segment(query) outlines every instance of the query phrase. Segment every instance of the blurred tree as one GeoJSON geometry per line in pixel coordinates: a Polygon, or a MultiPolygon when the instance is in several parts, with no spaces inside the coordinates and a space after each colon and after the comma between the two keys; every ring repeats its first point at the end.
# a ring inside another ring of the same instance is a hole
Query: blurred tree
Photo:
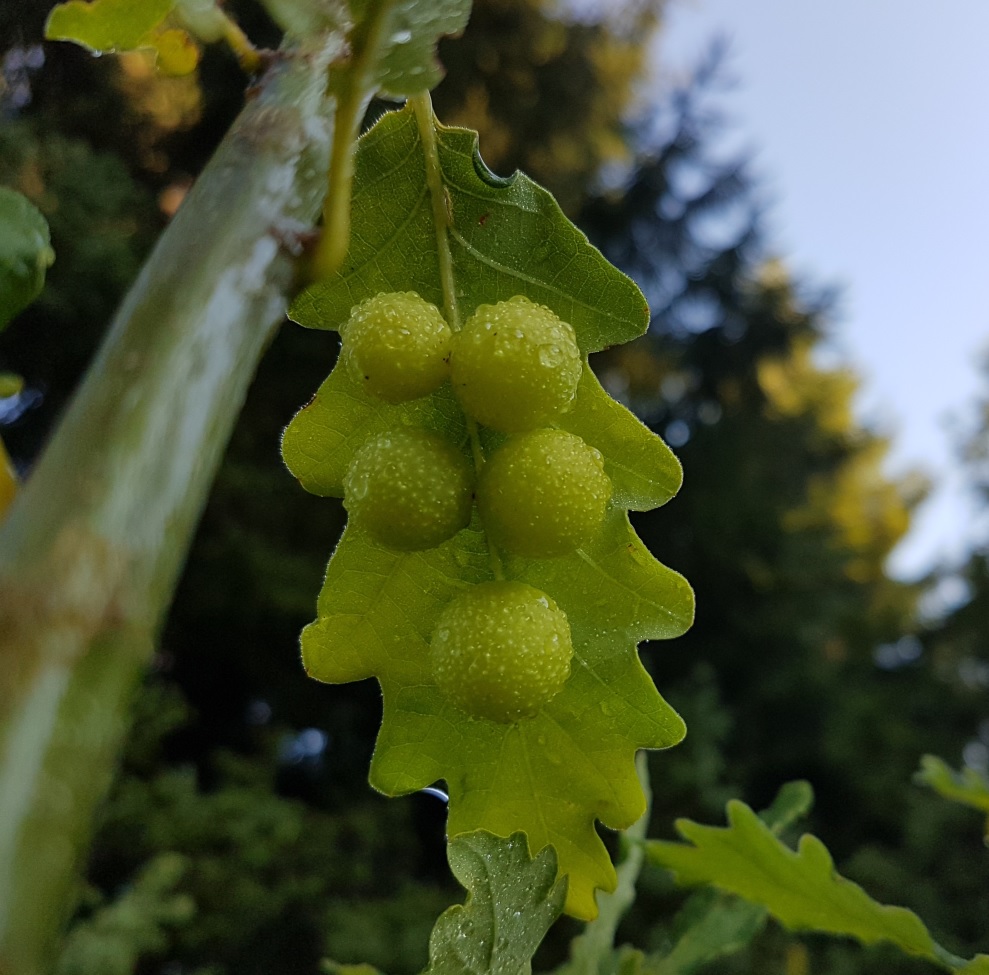
{"type": "Polygon", "coordinates": [[[115,154],[96,151],[82,139],[68,138],[31,119],[8,121],[0,130],[0,183],[22,191],[41,211],[49,222],[56,259],[40,299],[26,310],[3,337],[0,365],[26,377],[28,386],[7,412],[8,420],[33,406],[34,413],[4,436],[15,459],[32,456],[80,376],[126,286],[134,276],[159,227],[153,200],[145,188],[135,181],[115,154]]]}
{"type": "Polygon", "coordinates": [[[464,36],[441,44],[441,57],[448,74],[433,96],[438,116],[446,122],[478,129],[482,156],[492,169],[506,175],[519,168],[553,192],[566,212],[575,212],[604,163],[626,159],[629,154],[623,126],[648,68],[649,46],[664,0],[622,0],[593,4],[554,4],[533,0],[481,0],[475,4],[464,36]]]}
{"type": "MultiPolygon", "coordinates": [[[[923,751],[960,748],[971,711],[913,637],[919,588],[894,581],[885,572],[885,559],[908,527],[910,512],[926,492],[924,479],[915,474],[894,482],[881,469],[887,442],[859,425],[853,415],[854,374],[819,365],[818,351],[825,340],[831,297],[793,282],[779,262],[766,257],[758,197],[744,162],[718,156],[720,117],[709,108],[721,54],[716,49],[689,86],[675,93],[640,136],[643,153],[612,191],[588,203],[580,220],[593,241],[643,286],[654,312],[650,334],[636,345],[602,354],[598,366],[603,380],[676,448],[685,468],[685,489],[671,504],[637,519],[636,527],[653,552],[688,577],[697,591],[698,619],[686,637],[643,653],[659,687],[683,713],[690,731],[684,746],[654,757],[655,821],[690,813],[715,818],[731,793],[762,805],[787,778],[809,778],[818,795],[815,829],[840,857],[859,851],[846,870],[895,903],[908,901],[947,932],[962,918],[967,949],[987,940],[983,897],[971,897],[984,877],[970,842],[925,831],[958,816],[914,791],[909,781],[923,751]],[[935,847],[954,873],[938,870],[938,885],[928,884],[935,847]]],[[[821,946],[827,971],[911,971],[910,962],[821,946]]],[[[770,934],[753,957],[730,970],[772,970],[781,963],[779,936],[770,934]]],[[[655,900],[640,898],[633,926],[666,904],[667,890],[658,883],[655,900]]]]}

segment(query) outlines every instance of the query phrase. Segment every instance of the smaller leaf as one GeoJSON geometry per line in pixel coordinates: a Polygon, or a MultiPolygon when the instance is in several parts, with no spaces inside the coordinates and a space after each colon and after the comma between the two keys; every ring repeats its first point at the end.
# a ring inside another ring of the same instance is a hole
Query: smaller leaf
{"type": "MultiPolygon", "coordinates": [[[[764,906],[710,889],[692,894],[676,918],[677,940],[667,954],[646,959],[641,966],[642,975],[689,975],[710,962],[744,949],[763,928],[769,913],[764,906]]],[[[813,792],[808,782],[797,781],[784,784],[769,808],[758,814],[776,836],[808,813],[813,803],[813,792]]]]}
{"type": "Polygon", "coordinates": [[[482,831],[457,836],[448,846],[448,857],[453,873],[468,891],[467,903],[449,908],[438,919],[430,939],[430,962],[425,975],[525,975],[531,971],[531,959],[549,928],[562,912],[566,894],[566,880],[556,881],[557,867],[555,851],[547,846],[534,858],[529,857],[526,834],[516,833],[504,840],[482,831]]]}
{"type": "MultiPolygon", "coordinates": [[[[48,225],[39,210],[23,195],[9,188],[0,186],[0,331],[21,311],[37,297],[43,287],[46,269],[54,262],[54,252],[51,247],[48,225]]],[[[1,395],[14,395],[9,390],[1,395]]]]}
{"type": "MultiPolygon", "coordinates": [[[[479,155],[476,132],[438,125],[436,131],[444,184],[451,210],[449,230],[461,319],[465,319],[482,303],[494,303],[519,294],[546,306],[574,327],[580,349],[587,354],[644,334],[649,323],[649,306],[633,281],[613,267],[565,217],[552,195],[522,174],[505,181],[491,177],[479,155]],[[532,247],[519,245],[519,241],[533,241],[532,247]]],[[[352,237],[347,258],[338,272],[310,286],[297,297],[289,312],[291,319],[308,328],[338,329],[357,303],[383,291],[413,290],[432,303],[443,306],[433,213],[423,177],[426,161],[414,113],[408,110],[387,113],[359,140],[354,172],[353,225],[361,227],[361,235],[352,237]]]]}
{"type": "Polygon", "coordinates": [[[139,47],[145,35],[159,26],[173,9],[177,0],[136,0],[69,0],[53,8],[46,24],[45,35],[48,40],[71,40],[98,52],[107,52],[119,50],[133,50],[139,47]]]}
{"type": "Polygon", "coordinates": [[[918,784],[928,786],[944,798],[989,813],[989,779],[974,769],[966,768],[959,772],[955,772],[941,759],[932,755],[924,755],[921,760],[921,768],[913,780],[918,784]]]}
{"type": "Polygon", "coordinates": [[[767,826],[777,836],[808,814],[813,805],[814,797],[813,790],[808,782],[801,780],[786,783],[782,786],[770,806],[759,813],[759,817],[767,826]]]}
{"type": "Polygon", "coordinates": [[[155,51],[161,71],[173,75],[187,74],[194,69],[199,59],[199,48],[184,30],[166,26],[166,21],[179,0],[69,0],[53,8],[46,24],[45,35],[47,39],[73,41],[97,53],[115,53],[148,49],[155,51]]]}
{"type": "Polygon", "coordinates": [[[707,884],[765,906],[786,927],[797,930],[808,930],[853,937],[867,945],[888,940],[907,953],[938,962],[944,957],[920,919],[908,909],[882,905],[871,899],[861,887],[835,873],[830,853],[816,837],[804,834],[796,852],[785,846],[746,804],[734,800],[728,804],[728,828],[707,827],[684,819],[677,822],[677,829],[693,846],[655,840],[649,844],[650,861],[674,871],[678,883],[689,886],[707,884]]]}

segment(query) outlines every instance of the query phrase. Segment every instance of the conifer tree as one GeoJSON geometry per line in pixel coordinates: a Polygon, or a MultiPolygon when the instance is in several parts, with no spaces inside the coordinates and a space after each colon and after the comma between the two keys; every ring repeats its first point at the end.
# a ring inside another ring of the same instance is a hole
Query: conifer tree
{"type": "MultiPolygon", "coordinates": [[[[861,425],[853,413],[857,379],[850,370],[820,367],[814,355],[829,336],[832,301],[827,292],[795,282],[768,248],[755,183],[744,160],[716,157],[720,117],[710,109],[719,56],[716,50],[688,87],[668,98],[665,114],[640,133],[641,154],[619,188],[590,202],[581,223],[607,256],[643,284],[654,313],[650,333],[637,346],[602,355],[601,378],[675,446],[686,471],[683,504],[641,515],[636,528],[660,556],[686,573],[697,589],[698,622],[684,638],[650,658],[658,680],[677,682],[676,700],[692,731],[682,747],[654,758],[658,815],[681,815],[686,805],[714,811],[731,794],[763,803],[786,778],[809,778],[818,794],[816,827],[840,857],[857,851],[848,872],[894,899],[915,891],[915,906],[948,926],[952,915],[972,916],[964,891],[977,882],[979,868],[954,862],[955,880],[938,885],[942,903],[930,903],[926,874],[932,863],[920,854],[921,818],[951,817],[909,783],[920,756],[936,743],[957,750],[965,739],[966,698],[940,676],[937,658],[907,654],[890,666],[892,647],[915,647],[917,587],[888,578],[884,561],[908,527],[911,511],[924,495],[927,483],[918,473],[894,481],[882,468],[887,441],[861,425]],[[918,809],[913,829],[902,821],[907,806],[918,809]]],[[[848,958],[841,947],[828,946],[821,970],[892,971],[889,956],[848,958]]],[[[770,963],[757,955],[753,970],[770,963]]]]}

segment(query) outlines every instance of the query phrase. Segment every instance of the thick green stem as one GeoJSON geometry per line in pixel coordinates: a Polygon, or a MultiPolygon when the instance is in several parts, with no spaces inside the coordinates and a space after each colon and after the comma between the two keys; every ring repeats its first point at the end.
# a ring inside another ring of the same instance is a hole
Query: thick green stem
{"type": "Polygon", "coordinates": [[[227,137],[157,246],[112,325],[107,340],[61,426],[13,507],[0,535],[0,974],[39,975],[49,969],[62,924],[73,907],[77,872],[86,844],[94,810],[109,785],[133,687],[143,671],[218,463],[261,353],[281,319],[294,274],[289,244],[317,217],[322,201],[333,121],[324,95],[328,65],[340,52],[340,40],[328,37],[302,51],[285,50],[227,137]]]}

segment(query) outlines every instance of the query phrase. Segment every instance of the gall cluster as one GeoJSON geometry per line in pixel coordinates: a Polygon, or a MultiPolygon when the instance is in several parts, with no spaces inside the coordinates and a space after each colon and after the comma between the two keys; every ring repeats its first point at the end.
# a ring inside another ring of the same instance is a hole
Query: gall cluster
{"type": "MultiPolygon", "coordinates": [[[[601,529],[612,488],[599,452],[578,437],[552,425],[573,403],[583,365],[573,328],[548,309],[520,296],[477,308],[461,329],[454,333],[438,309],[413,292],[380,294],[357,306],[342,330],[344,366],[369,396],[393,405],[428,395],[449,380],[463,411],[479,425],[508,436],[477,469],[468,448],[420,428],[394,428],[371,439],[358,450],[344,479],[344,503],[354,524],[383,545],[398,551],[420,551],[438,546],[469,525],[475,500],[486,536],[499,551],[535,560],[569,555],[593,539],[601,529]]],[[[443,609],[432,636],[430,654],[434,679],[450,701],[474,717],[509,723],[534,714],[557,694],[569,676],[573,649],[567,616],[546,593],[518,581],[492,581],[470,587],[443,609]]]]}

